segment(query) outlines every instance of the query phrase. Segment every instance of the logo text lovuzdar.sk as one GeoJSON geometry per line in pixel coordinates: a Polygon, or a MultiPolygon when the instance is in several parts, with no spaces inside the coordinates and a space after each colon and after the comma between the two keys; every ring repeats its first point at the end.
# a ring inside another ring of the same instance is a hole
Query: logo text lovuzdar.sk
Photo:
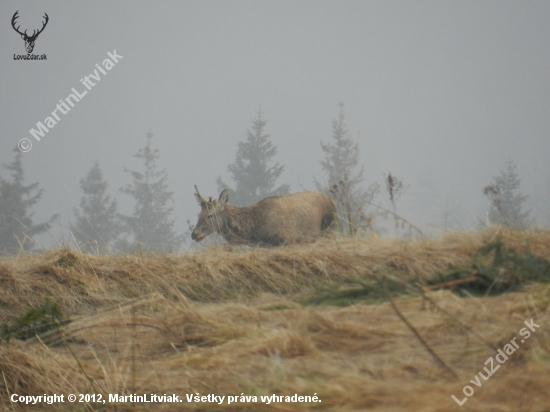
{"type": "Polygon", "coordinates": [[[17,10],[13,15],[11,23],[14,30],[19,34],[20,34],[25,43],[26,55],[20,55],[14,54],[14,60],[47,60],[47,55],[45,54],[38,55],[32,54],[35,44],[36,40],[40,34],[45,28],[49,20],[49,16],[45,12],[43,17],[45,20],[42,24],[42,28],[38,30],[34,29],[32,35],[29,35],[26,28],[24,32],[20,30],[20,25],[16,26],[18,17],[19,17],[17,10]]]}

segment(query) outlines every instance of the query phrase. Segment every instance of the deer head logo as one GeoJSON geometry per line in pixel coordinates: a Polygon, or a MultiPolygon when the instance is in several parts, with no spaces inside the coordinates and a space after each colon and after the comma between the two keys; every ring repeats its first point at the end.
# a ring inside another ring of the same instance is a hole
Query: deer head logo
{"type": "Polygon", "coordinates": [[[17,33],[19,33],[25,42],[25,47],[28,53],[32,53],[36,39],[41,32],[43,31],[47,24],[49,19],[48,14],[44,13],[45,22],[43,22],[43,26],[39,31],[34,30],[31,36],[27,35],[27,30],[24,32],[19,31],[19,26],[15,27],[16,21],[18,17],[18,11],[16,11],[12,19],[12,26],[17,33]]]}

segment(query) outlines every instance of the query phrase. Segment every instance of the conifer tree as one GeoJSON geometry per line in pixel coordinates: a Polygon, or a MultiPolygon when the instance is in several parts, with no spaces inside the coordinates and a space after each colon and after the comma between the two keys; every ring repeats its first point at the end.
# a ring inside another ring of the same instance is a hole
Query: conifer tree
{"type": "Polygon", "coordinates": [[[103,254],[112,252],[112,248],[120,233],[121,227],[118,217],[116,200],[112,200],[107,193],[108,184],[104,179],[99,163],[97,161],[87,174],[85,178],[81,179],[80,186],[84,194],[80,203],[80,210],[75,208],[74,212],[76,219],[76,223],[71,225],[71,229],[81,251],[88,253],[98,253],[103,254]]]}
{"type": "Polygon", "coordinates": [[[509,159],[506,164],[506,169],[501,171],[499,176],[493,177],[494,181],[492,185],[485,187],[484,192],[490,199],[491,203],[488,215],[489,220],[491,224],[501,225],[515,229],[526,228],[531,222],[530,211],[524,211],[524,205],[529,196],[522,195],[520,189],[521,180],[516,171],[517,166],[509,159]]]}
{"type": "Polygon", "coordinates": [[[8,165],[2,165],[10,172],[11,180],[8,180],[0,176],[0,253],[5,254],[15,253],[22,249],[31,252],[34,248],[34,236],[46,231],[51,227],[51,223],[59,216],[55,215],[45,222],[36,224],[33,221],[33,213],[31,209],[40,199],[44,190],[38,188],[38,183],[34,183],[26,186],[24,184],[24,172],[22,164],[22,154],[17,148],[15,149],[16,155],[14,161],[8,165]]]}
{"type": "Polygon", "coordinates": [[[168,191],[166,170],[157,171],[156,161],[159,157],[159,150],[152,148],[153,133],[148,132],[146,145],[136,153],[135,157],[143,160],[145,168],[144,173],[124,169],[132,175],[133,183],[121,188],[122,192],[131,195],[136,201],[133,216],[120,215],[125,231],[133,236],[133,242],[129,247],[130,251],[142,248],[159,251],[176,251],[181,245],[183,236],[176,236],[174,232],[175,219],[171,218],[174,207],[168,205],[173,204],[173,192],[168,191]]]}
{"type": "Polygon", "coordinates": [[[321,146],[325,156],[321,163],[322,168],[327,174],[327,181],[322,183],[314,179],[316,189],[332,197],[337,206],[340,230],[345,233],[352,234],[356,232],[358,228],[364,224],[369,226],[371,218],[366,216],[366,209],[369,203],[378,191],[378,185],[374,185],[366,190],[362,187],[364,170],[363,166],[359,166],[360,153],[358,141],[353,139],[349,134],[345,121],[344,104],[339,103],[340,112],[337,118],[333,119],[332,126],[332,135],[333,141],[326,144],[321,141],[321,146]]]}
{"type": "Polygon", "coordinates": [[[235,162],[229,165],[227,169],[235,183],[235,189],[231,188],[218,176],[217,183],[220,192],[227,187],[230,195],[230,201],[233,205],[242,206],[253,204],[268,196],[289,194],[290,184],[283,184],[275,188],[276,181],[283,171],[283,166],[278,163],[269,167],[272,158],[277,154],[277,148],[272,143],[269,135],[264,132],[267,121],[262,119],[261,109],[256,119],[252,120],[252,129],[248,131],[246,141],[239,142],[235,162]]]}

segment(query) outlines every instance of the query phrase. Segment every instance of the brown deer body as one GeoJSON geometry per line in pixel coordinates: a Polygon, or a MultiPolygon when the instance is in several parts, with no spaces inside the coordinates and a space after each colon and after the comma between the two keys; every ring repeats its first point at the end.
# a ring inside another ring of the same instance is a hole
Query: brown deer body
{"type": "Polygon", "coordinates": [[[199,194],[198,189],[195,196],[201,208],[198,222],[192,233],[192,239],[199,242],[211,233],[216,232],[231,244],[244,244],[264,246],[275,246],[316,241],[321,235],[323,230],[330,228],[335,223],[336,209],[334,203],[328,196],[314,191],[297,193],[289,195],[267,197],[254,205],[243,207],[235,207],[228,204],[229,196],[227,189],[222,192],[218,200],[205,199],[199,194]]]}

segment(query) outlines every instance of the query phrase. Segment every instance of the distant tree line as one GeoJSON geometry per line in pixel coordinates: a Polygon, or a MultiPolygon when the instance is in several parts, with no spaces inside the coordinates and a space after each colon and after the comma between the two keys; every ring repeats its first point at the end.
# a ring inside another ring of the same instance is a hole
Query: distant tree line
{"type": "MultiPolygon", "coordinates": [[[[132,178],[131,182],[119,190],[134,199],[134,213],[125,216],[117,211],[117,201],[107,194],[108,185],[97,160],[79,184],[83,193],[79,207],[74,208],[74,220],[69,227],[79,250],[87,253],[104,254],[116,252],[155,251],[167,252],[180,250],[185,236],[176,233],[175,226],[173,192],[168,190],[168,176],[165,170],[158,170],[159,149],[153,147],[153,133],[147,132],[145,145],[134,155],[144,164],[140,171],[124,169],[132,178]]],[[[381,190],[378,184],[365,185],[364,168],[361,164],[359,142],[350,135],[345,120],[344,105],[340,103],[338,116],[332,121],[332,138],[328,143],[320,142],[324,157],[320,162],[325,178],[321,180],[313,179],[315,187],[332,198],[338,208],[338,228],[342,233],[350,235],[374,230],[373,221],[375,215],[392,216],[396,223],[408,222],[397,215],[395,202],[406,188],[402,181],[389,173],[385,178],[385,185],[393,211],[373,202],[381,190]]],[[[290,184],[277,184],[285,166],[273,161],[278,151],[266,129],[267,121],[260,110],[255,118],[245,140],[238,143],[235,159],[227,168],[233,184],[228,184],[219,175],[217,182],[219,190],[229,189],[231,203],[237,206],[250,205],[268,196],[289,194],[290,184]]],[[[37,250],[34,237],[47,231],[59,215],[55,215],[43,222],[35,223],[32,209],[39,201],[43,193],[36,182],[25,186],[21,152],[15,148],[16,154],[13,163],[3,166],[10,177],[0,176],[0,255],[37,250]]],[[[491,201],[488,217],[489,223],[507,226],[515,229],[528,227],[532,222],[528,213],[524,208],[527,196],[520,194],[520,181],[515,165],[510,160],[505,168],[484,191],[491,201]]]]}
{"type": "Polygon", "coordinates": [[[144,171],[124,170],[132,175],[132,182],[119,190],[133,197],[135,204],[133,214],[128,216],[117,212],[117,203],[106,194],[107,183],[104,179],[98,161],[79,184],[84,194],[80,204],[80,210],[74,209],[76,223],[72,225],[71,230],[81,250],[90,253],[107,253],[115,251],[135,252],[140,250],[171,251],[178,251],[184,237],[175,234],[175,219],[171,217],[173,210],[173,193],[167,190],[167,172],[157,170],[156,162],[159,157],[159,150],[152,147],[153,133],[147,132],[145,146],[136,153],[135,157],[143,161],[144,171]]]}
{"type": "MultiPolygon", "coordinates": [[[[104,178],[98,160],[79,183],[83,194],[78,208],[74,208],[75,221],[70,225],[71,233],[80,251],[88,253],[103,254],[117,252],[156,251],[166,252],[179,250],[184,237],[175,233],[175,220],[172,216],[173,210],[173,192],[168,191],[167,174],[164,170],[158,170],[156,163],[159,157],[159,150],[154,148],[152,144],[153,135],[150,131],[146,136],[146,144],[134,155],[143,162],[143,171],[124,170],[131,174],[132,182],[119,190],[131,196],[135,201],[132,215],[125,215],[117,212],[117,201],[111,198],[107,193],[108,184],[104,178]]],[[[3,167],[11,172],[11,180],[0,176],[0,255],[12,254],[24,251],[35,251],[37,247],[34,242],[34,236],[48,230],[58,215],[54,215],[47,222],[35,223],[31,209],[40,199],[44,189],[38,189],[38,182],[25,186],[20,151],[15,149],[17,153],[13,163],[3,167]]]]}
{"type": "Polygon", "coordinates": [[[513,229],[525,229],[533,224],[529,210],[525,210],[525,204],[528,199],[528,195],[522,195],[520,188],[521,180],[516,170],[517,167],[512,160],[507,160],[505,169],[500,171],[500,175],[493,178],[493,183],[484,188],[484,192],[490,200],[490,207],[487,216],[488,220],[487,224],[504,226],[513,229]]]}
{"type": "Polygon", "coordinates": [[[13,254],[23,250],[31,250],[36,246],[34,243],[34,236],[47,231],[58,215],[51,216],[46,222],[38,223],[34,223],[32,208],[40,199],[43,193],[43,189],[38,189],[38,183],[34,183],[29,185],[24,185],[24,172],[22,164],[22,153],[17,148],[13,150],[16,152],[14,161],[8,165],[3,165],[4,168],[9,171],[10,180],[0,176],[0,252],[3,254],[13,254]]]}
{"type": "Polygon", "coordinates": [[[247,132],[247,140],[238,143],[235,162],[227,167],[227,171],[230,173],[235,185],[231,187],[218,176],[217,183],[220,193],[223,189],[228,188],[230,202],[236,206],[243,206],[253,204],[262,199],[269,196],[289,194],[290,184],[283,184],[275,188],[276,182],[285,168],[277,163],[271,166],[272,159],[277,153],[277,148],[272,143],[269,136],[264,130],[268,120],[263,120],[261,110],[257,116],[252,122],[252,129],[247,132]]]}

